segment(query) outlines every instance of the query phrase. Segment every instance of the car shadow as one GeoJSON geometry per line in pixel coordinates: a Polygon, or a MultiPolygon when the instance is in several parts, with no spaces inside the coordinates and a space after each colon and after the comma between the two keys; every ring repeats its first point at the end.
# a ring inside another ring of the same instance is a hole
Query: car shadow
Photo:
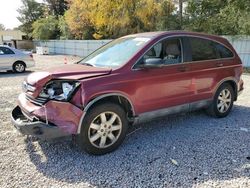
{"type": "Polygon", "coordinates": [[[39,172],[50,178],[52,178],[70,183],[82,183],[86,182],[94,186],[111,187],[142,187],[146,185],[149,187],[172,187],[181,186],[188,187],[209,181],[224,181],[241,177],[249,177],[250,173],[250,169],[245,167],[249,162],[250,135],[245,129],[250,129],[250,124],[247,124],[250,112],[250,108],[245,106],[235,105],[232,112],[225,118],[218,119],[207,116],[203,111],[199,111],[185,114],[172,115],[167,117],[149,122],[138,126],[130,132],[121,147],[112,153],[101,156],[93,156],[80,151],[70,140],[65,139],[54,142],[35,142],[30,139],[26,139],[26,149],[31,161],[36,167],[39,172]],[[38,144],[43,153],[37,151],[38,144]]]}
{"type": "Polygon", "coordinates": [[[2,72],[0,72],[0,77],[5,77],[6,78],[13,77],[17,77],[26,76],[33,72],[34,71],[27,70],[29,71],[25,71],[24,73],[16,73],[12,71],[2,72]]]}

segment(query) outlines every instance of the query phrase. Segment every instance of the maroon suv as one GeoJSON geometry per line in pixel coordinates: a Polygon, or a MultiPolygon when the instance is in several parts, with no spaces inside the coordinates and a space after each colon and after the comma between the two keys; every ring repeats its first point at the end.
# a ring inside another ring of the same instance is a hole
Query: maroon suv
{"type": "Polygon", "coordinates": [[[76,64],[64,66],[30,74],[24,82],[23,87],[24,92],[18,96],[18,106],[12,111],[12,120],[15,126],[22,134],[35,136],[44,139],[48,139],[68,135],[77,135],[78,144],[86,151],[93,154],[104,154],[112,151],[118,147],[124,139],[129,125],[174,113],[190,111],[203,108],[207,109],[208,113],[216,117],[224,117],[228,115],[239,94],[243,90],[242,71],[242,64],[240,58],[227,40],[218,36],[181,31],[179,32],[162,32],[144,33],[126,36],[113,41],[99,49],[81,61],[76,64]]]}

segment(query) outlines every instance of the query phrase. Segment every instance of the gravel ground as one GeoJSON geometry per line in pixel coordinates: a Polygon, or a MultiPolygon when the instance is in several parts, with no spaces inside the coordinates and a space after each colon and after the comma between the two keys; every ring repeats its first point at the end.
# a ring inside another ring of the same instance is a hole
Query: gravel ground
{"type": "MultiPolygon", "coordinates": [[[[10,120],[10,113],[16,102],[16,98],[21,91],[21,84],[27,74],[0,73],[1,88],[0,95],[0,187],[120,187],[214,187],[250,187],[250,100],[249,96],[250,90],[250,75],[244,75],[245,89],[228,117],[223,119],[210,118],[203,111],[171,116],[145,124],[139,126],[127,136],[123,145],[115,152],[102,156],[91,156],[81,151],[68,139],[62,139],[51,142],[41,142],[29,137],[23,137],[12,126],[10,120]]],[[[35,56],[38,66],[30,71],[41,70],[48,67],[64,64],[64,56],[35,56]]],[[[76,61],[77,57],[67,57],[68,63],[76,61]]]]}

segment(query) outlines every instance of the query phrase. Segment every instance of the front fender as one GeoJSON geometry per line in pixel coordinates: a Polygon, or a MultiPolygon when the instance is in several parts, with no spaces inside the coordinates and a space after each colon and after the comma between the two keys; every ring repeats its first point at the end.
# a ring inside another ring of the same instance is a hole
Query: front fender
{"type": "Polygon", "coordinates": [[[82,122],[87,112],[91,107],[92,106],[98,102],[99,101],[107,97],[116,96],[125,98],[130,104],[131,108],[132,106],[132,112],[134,117],[135,115],[135,109],[133,104],[130,98],[125,94],[120,93],[116,92],[113,92],[109,93],[105,93],[92,98],[85,106],[83,112],[82,116],[80,120],[77,132],[79,134],[81,130],[81,128],[82,122]]]}

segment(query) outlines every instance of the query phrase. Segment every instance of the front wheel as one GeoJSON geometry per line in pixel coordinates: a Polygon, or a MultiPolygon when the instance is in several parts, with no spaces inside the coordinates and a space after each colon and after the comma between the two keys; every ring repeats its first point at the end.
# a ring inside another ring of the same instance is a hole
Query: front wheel
{"type": "Polygon", "coordinates": [[[208,114],[213,115],[211,116],[222,118],[222,117],[226,117],[230,112],[232,108],[234,100],[234,94],[235,96],[233,89],[231,85],[226,83],[220,86],[215,95],[212,103],[208,109],[207,110],[208,114]]]}
{"type": "Polygon", "coordinates": [[[100,155],[113,151],[119,147],[125,138],[128,126],[128,122],[125,111],[123,109],[120,105],[112,103],[103,103],[92,108],[86,115],[82,123],[81,127],[81,131],[78,137],[78,143],[82,149],[91,154],[100,155]]]}

